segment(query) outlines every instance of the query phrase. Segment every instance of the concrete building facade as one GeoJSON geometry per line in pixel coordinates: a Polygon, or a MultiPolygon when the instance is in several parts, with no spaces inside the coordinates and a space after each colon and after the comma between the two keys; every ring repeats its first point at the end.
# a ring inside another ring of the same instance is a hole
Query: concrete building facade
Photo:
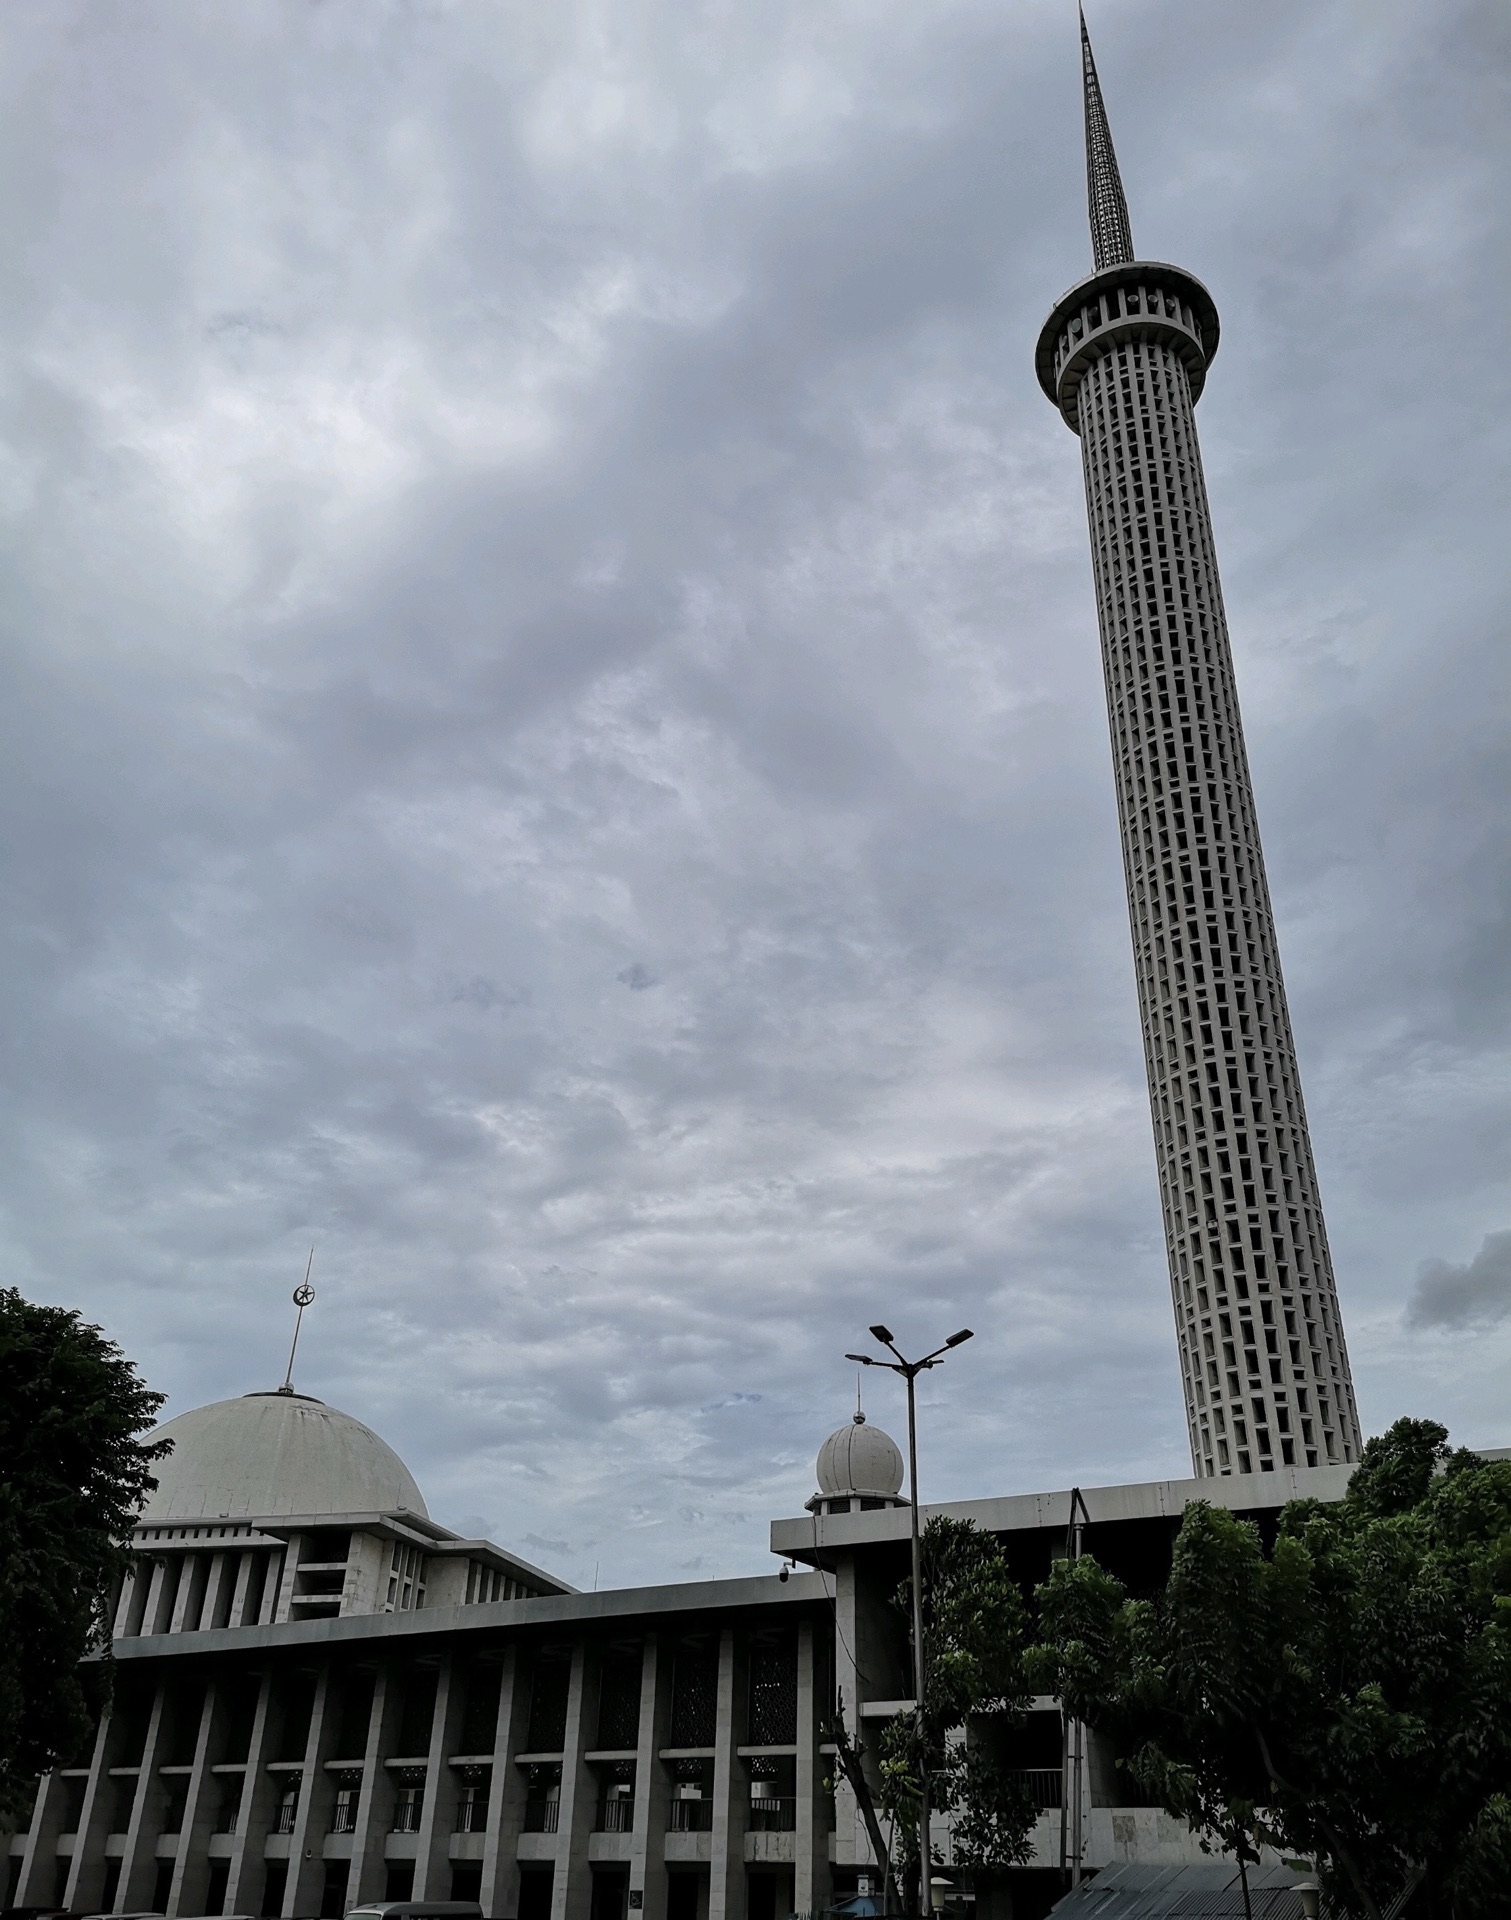
{"type": "Polygon", "coordinates": [[[1360,1434],[1267,885],[1194,415],[1219,338],[1218,310],[1206,288],[1182,268],[1135,258],[1128,212],[1084,20],[1082,35],[1089,199],[1095,272],[1059,299],[1039,337],[1036,367],[1041,386],[1081,442],[1128,900],[1163,1213],[1193,1464],[1202,1477],[1356,1461],[1360,1434]]]}
{"type": "MultiPolygon", "coordinates": [[[[895,1600],[909,1551],[900,1454],[886,1434],[854,1421],[824,1444],[808,1510],[770,1529],[785,1570],[772,1576],[582,1594],[487,1541],[464,1540],[429,1520],[408,1470],[368,1427],[302,1396],[248,1395],[170,1422],[178,1448],[140,1528],[115,1615],[116,1692],[89,1751],[43,1778],[29,1822],[8,1840],[7,1904],[169,1915],[337,1915],[381,1899],[470,1899],[505,1920],[772,1920],[819,1911],[880,1876],[859,1808],[833,1761],[837,1718],[875,1776],[875,1733],[912,1703],[906,1618],[895,1600]]],[[[1110,1748],[1068,1738],[1056,1702],[1044,1699],[1007,1733],[1000,1757],[1019,1770],[1041,1809],[1027,1865],[970,1891],[981,1915],[1045,1911],[1073,1865],[1200,1860],[1195,1840],[1157,1808],[1135,1805],[1110,1748]]],[[[1182,1509],[1198,1482],[1087,1490],[1085,1544],[1139,1592],[1162,1582],[1182,1509]]],[[[1073,1497],[1065,1492],[939,1507],[991,1531],[1028,1588],[1064,1549],[1073,1497]]],[[[1292,1493],[1337,1497],[1348,1471],[1338,1468],[1244,1476],[1200,1488],[1265,1523],[1292,1493]]],[[[948,1821],[935,1831],[950,1859],[948,1821]]]]}

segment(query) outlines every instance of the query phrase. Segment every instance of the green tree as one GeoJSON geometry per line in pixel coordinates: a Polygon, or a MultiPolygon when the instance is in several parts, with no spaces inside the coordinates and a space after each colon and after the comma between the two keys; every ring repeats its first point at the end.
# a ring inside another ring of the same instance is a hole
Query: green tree
{"type": "MultiPolygon", "coordinates": [[[[995,1753],[1003,1733],[1023,1719],[1028,1691],[1023,1661],[1028,1625],[1027,1607],[994,1539],[971,1524],[941,1516],[928,1521],[921,1540],[926,1685],[923,1717],[902,1715],[885,1727],[879,1743],[882,1807],[892,1817],[903,1873],[913,1879],[918,1873],[917,1829],[924,1768],[928,1770],[931,1811],[951,1817],[954,1864],[978,1872],[993,1872],[1028,1858],[1028,1836],[1038,1813],[1019,1776],[1000,1765],[995,1753]]],[[[895,1604],[911,1623],[911,1583],[899,1588],[895,1604]]]]}
{"type": "Polygon", "coordinates": [[[1062,1694],[1070,1711],[1109,1732],[1144,1789],[1214,1843],[1251,1860],[1261,1837],[1315,1861],[1334,1908],[1376,1920],[1404,1891],[1416,1889],[1420,1910],[1472,1920],[1511,1912],[1511,1464],[1449,1450],[1443,1427],[1406,1419],[1367,1446],[1342,1502],[1292,1502],[1268,1556],[1255,1526],[1202,1502],[1186,1509],[1165,1590],[1155,1601],[1133,1600],[1093,1558],[1058,1563],[1039,1595],[1044,1641],[1028,1658],[1040,1686],[1062,1694]]]}
{"type": "Polygon", "coordinates": [[[35,1774],[80,1751],[110,1676],[104,1661],[83,1672],[80,1663],[91,1649],[108,1649],[107,1603],[140,1505],[155,1484],[150,1469],[172,1443],[143,1444],[138,1436],[151,1427],[164,1397],[147,1389],[116,1345],[72,1311],[32,1304],[13,1289],[0,1290],[0,1691],[0,1807],[18,1805],[35,1774]]]}

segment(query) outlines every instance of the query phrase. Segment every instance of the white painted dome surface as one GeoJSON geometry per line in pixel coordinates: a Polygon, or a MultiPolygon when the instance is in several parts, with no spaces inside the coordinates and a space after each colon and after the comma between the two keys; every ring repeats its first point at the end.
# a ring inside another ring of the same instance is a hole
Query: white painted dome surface
{"type": "Polygon", "coordinates": [[[896,1497],[904,1479],[904,1462],[898,1446],[885,1432],[866,1423],[863,1415],[856,1415],[850,1424],[828,1437],[819,1452],[816,1468],[819,1493],[827,1497],[849,1495],[880,1497],[896,1497]]]}
{"type": "Polygon", "coordinates": [[[404,1463],[381,1438],[357,1419],[304,1395],[260,1392],[190,1410],[166,1422],[152,1437],[173,1439],[175,1450],[154,1469],[159,1483],[141,1516],[144,1523],[406,1510],[428,1517],[423,1497],[404,1463]]]}

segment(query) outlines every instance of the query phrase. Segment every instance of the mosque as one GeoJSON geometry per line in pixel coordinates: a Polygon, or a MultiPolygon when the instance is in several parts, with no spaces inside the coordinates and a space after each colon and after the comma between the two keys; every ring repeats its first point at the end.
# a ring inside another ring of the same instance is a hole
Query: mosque
{"type": "MultiPolygon", "coordinates": [[[[437,1525],[405,1464],[368,1425],[287,1387],[185,1412],[163,1430],[176,1446],[139,1526],[114,1616],[115,1693],[89,1753],[43,1778],[28,1828],[8,1838],[8,1904],[139,1915],[337,1916],[373,1903],[459,1901],[500,1920],[764,1920],[819,1914],[870,1886],[878,1867],[854,1793],[834,1763],[837,1724],[875,1781],[875,1731],[912,1705],[907,1633],[892,1600],[909,1562],[899,1449],[859,1416],[823,1444],[807,1510],[772,1522],[773,1575],[583,1594],[504,1549],[437,1525]]],[[[989,1531],[1025,1588],[1040,1582],[1069,1543],[1085,1545],[1137,1595],[1162,1585],[1184,1506],[1198,1496],[1270,1526],[1290,1498],[1339,1499],[1361,1440],[1262,860],[1193,416],[1219,336],[1212,296],[1185,270],[1137,256],[1085,23],[1081,39],[1094,273],[1057,302],[1038,343],[1039,382],[1081,440],[1155,1142],[1194,1479],[972,1500],[936,1509],[989,1531]]],[[[1083,1872],[1198,1866],[1203,1856],[1184,1825],[1138,1803],[1109,1743],[1041,1698],[997,1751],[1040,1808],[1027,1862],[987,1882],[952,1868],[948,1821],[935,1826],[953,1906],[985,1920],[1035,1920],[1083,1872]]]]}
{"type": "MultiPolygon", "coordinates": [[[[28,1829],[9,1838],[8,1905],[167,1915],[339,1916],[371,1902],[458,1900],[512,1920],[783,1920],[872,1888],[876,1865],[854,1794],[833,1764],[835,1712],[874,1773],[877,1727],[912,1704],[907,1633],[892,1598],[907,1569],[909,1522],[899,1447],[860,1414],[823,1443],[807,1509],[769,1528],[782,1569],[767,1576],[583,1593],[490,1541],[462,1538],[436,1522],[404,1461],[362,1421],[288,1388],[223,1401],[178,1415],[161,1430],[175,1444],[140,1522],[114,1612],[115,1697],[89,1753],[43,1778],[28,1829]]],[[[1040,1699],[1005,1752],[1040,1806],[1029,1863],[986,1885],[956,1873],[952,1900],[994,1920],[1034,1920],[1076,1874],[1126,1862],[1180,1864],[1202,1859],[1192,1835],[1157,1808],[1132,1804],[1114,1752],[1089,1729],[1070,1739],[1055,1700],[1040,1699]]],[[[1268,1523],[1291,1496],[1338,1498],[1352,1469],[1340,1466],[983,1499],[928,1509],[972,1520],[995,1536],[1021,1583],[1042,1580],[1071,1530],[1137,1593],[1161,1582],[1185,1502],[1200,1495],[1268,1523]]],[[[936,1829],[950,1877],[948,1823],[936,1829]]]]}

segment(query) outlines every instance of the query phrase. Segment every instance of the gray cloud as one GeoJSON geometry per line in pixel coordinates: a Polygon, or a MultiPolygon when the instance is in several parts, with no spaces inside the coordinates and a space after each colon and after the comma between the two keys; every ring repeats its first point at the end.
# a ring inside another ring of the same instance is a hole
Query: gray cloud
{"type": "Polygon", "coordinates": [[[1422,1263],[1407,1308],[1407,1318],[1410,1325],[1458,1328],[1495,1325],[1511,1316],[1511,1230],[1486,1235],[1477,1253],[1468,1262],[1457,1264],[1437,1259],[1422,1263]]]}
{"type": "MultiPolygon", "coordinates": [[[[10,692],[1,710],[0,1251],[8,1278],[100,1317],[179,1407],[263,1384],[281,1367],[288,1296],[314,1240],[319,1297],[300,1346],[304,1386],[372,1421],[409,1458],[437,1516],[558,1543],[569,1579],[763,1565],[763,1515],[798,1509],[818,1442],[851,1404],[844,1350],[878,1317],[912,1338],[968,1321],[979,1335],[924,1392],[924,1474],[938,1495],[1180,1470],[1185,1454],[1133,995],[1075,444],[1033,385],[1031,344],[1054,295],[1086,270],[1073,21],[1033,0],[864,8],[545,5],[137,7],[120,16],[36,0],[0,21],[0,631],[10,692]]],[[[1504,490],[1507,20],[1488,0],[1214,9],[1132,0],[1093,21],[1141,246],[1203,275],[1225,319],[1200,418],[1256,778],[1333,1244],[1367,1424],[1430,1405],[1464,1440],[1504,1440],[1506,1326],[1454,1359],[1401,1336],[1418,1262],[1511,1218],[1511,980],[1504,490]]]]}

